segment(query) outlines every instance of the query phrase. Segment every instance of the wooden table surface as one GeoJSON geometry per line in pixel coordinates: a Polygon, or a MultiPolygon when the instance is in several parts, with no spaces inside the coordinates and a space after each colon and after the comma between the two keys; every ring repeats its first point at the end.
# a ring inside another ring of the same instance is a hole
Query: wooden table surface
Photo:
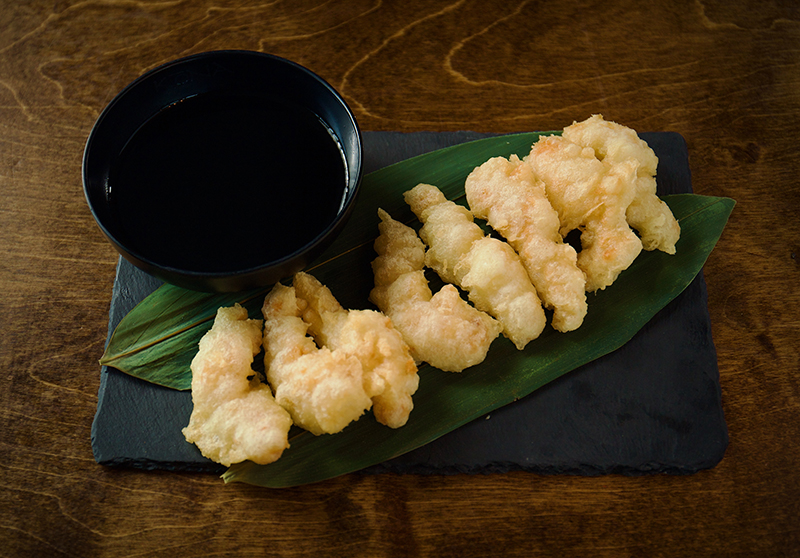
{"type": "Polygon", "coordinates": [[[799,343],[800,161],[796,147],[800,125],[800,4],[787,1],[534,2],[518,0],[225,2],[29,1],[0,6],[0,458],[0,556],[295,556],[318,550],[341,556],[768,556],[797,555],[800,542],[800,377],[799,343]],[[117,256],[92,219],[82,192],[81,161],[85,140],[100,111],[122,87],[148,69],[186,54],[225,48],[260,50],[287,57],[319,73],[346,97],[364,130],[506,132],[557,129],[597,112],[640,131],[676,131],[687,140],[695,193],[733,198],[738,202],[723,236],[704,268],[730,442],[725,458],[716,468],[688,476],[541,476],[525,473],[445,476],[349,475],[309,486],[277,491],[224,482],[211,475],[109,469],[94,463],[89,433],[97,403],[99,369],[117,256]]]}

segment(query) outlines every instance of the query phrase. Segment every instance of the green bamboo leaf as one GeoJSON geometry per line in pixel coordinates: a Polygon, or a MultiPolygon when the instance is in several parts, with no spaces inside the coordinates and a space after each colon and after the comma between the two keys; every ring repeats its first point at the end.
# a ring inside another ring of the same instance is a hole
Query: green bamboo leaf
{"type": "Polygon", "coordinates": [[[664,197],[683,228],[676,255],[671,256],[658,252],[645,252],[608,288],[591,297],[587,318],[578,330],[565,334],[558,333],[549,328],[523,351],[519,351],[506,339],[497,339],[484,362],[459,374],[445,373],[427,366],[420,368],[420,387],[414,398],[414,409],[407,424],[393,431],[366,416],[337,435],[315,437],[305,431],[292,439],[291,446],[277,462],[263,466],[247,462],[232,466],[223,476],[226,482],[238,481],[268,487],[286,487],[319,481],[377,464],[417,448],[477,418],[527,395],[560,376],[621,347],[661,309],[684,290],[699,272],[720,236],[735,202],[729,199],[684,194],[664,197]]]}
{"type": "MultiPolygon", "coordinates": [[[[291,439],[292,447],[274,464],[261,466],[245,463],[231,467],[224,476],[226,482],[237,481],[272,487],[290,486],[318,481],[385,461],[425,444],[470,421],[526,395],[559,376],[624,345],[656,313],[683,290],[695,277],[719,238],[734,204],[733,200],[687,194],[664,197],[683,227],[676,256],[645,252],[609,288],[591,297],[588,316],[581,329],[562,335],[549,328],[522,352],[502,337],[494,343],[485,362],[460,374],[445,373],[427,366],[420,368],[420,387],[414,398],[415,408],[407,425],[395,431],[365,417],[334,436],[315,437],[302,431],[291,439]]],[[[375,256],[372,244],[377,234],[377,207],[385,208],[396,219],[419,226],[401,194],[421,181],[435,184],[451,199],[463,201],[463,182],[474,167],[493,156],[525,155],[541,133],[526,133],[478,140],[416,157],[365,176],[361,195],[345,231],[308,270],[329,287],[346,308],[369,308],[368,294],[374,282],[369,264],[375,256]]],[[[217,308],[239,302],[256,318],[267,289],[244,293],[221,295],[198,294],[165,284],[132,310],[120,323],[110,341],[102,362],[145,380],[178,389],[189,389],[191,381],[190,363],[200,338],[210,327],[217,308]]]]}

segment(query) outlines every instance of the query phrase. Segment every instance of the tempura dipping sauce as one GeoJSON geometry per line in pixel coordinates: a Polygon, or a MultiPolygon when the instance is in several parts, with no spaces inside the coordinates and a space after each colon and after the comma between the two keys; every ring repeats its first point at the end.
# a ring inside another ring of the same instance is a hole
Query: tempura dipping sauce
{"type": "Polygon", "coordinates": [[[202,273],[226,273],[256,267],[266,261],[278,261],[313,241],[333,222],[345,199],[348,187],[348,170],[340,140],[315,112],[286,100],[219,92],[203,93],[173,103],[150,118],[132,136],[111,165],[108,180],[108,199],[113,216],[119,221],[118,236],[133,252],[142,254],[158,265],[202,273]]]}
{"type": "Polygon", "coordinates": [[[83,188],[90,210],[102,232],[128,262],[158,279],[179,287],[208,292],[231,292],[267,287],[312,265],[343,230],[355,206],[362,179],[362,139],[355,116],[339,93],[321,77],[295,62],[266,53],[242,50],[221,50],[195,54],[160,65],[133,80],[112,99],[98,117],[87,140],[83,160],[83,188]]]}

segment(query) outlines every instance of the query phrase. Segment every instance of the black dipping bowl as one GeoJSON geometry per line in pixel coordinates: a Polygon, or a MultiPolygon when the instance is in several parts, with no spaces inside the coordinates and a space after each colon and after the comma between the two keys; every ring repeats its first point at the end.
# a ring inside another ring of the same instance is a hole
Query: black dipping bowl
{"type": "Polygon", "coordinates": [[[296,63],[271,55],[247,51],[213,51],[173,61],[144,74],[121,91],[101,113],[87,141],[83,161],[83,183],[86,200],[100,228],[124,258],[141,269],[166,282],[193,290],[225,292],[268,286],[303,269],[330,244],[349,218],[360,185],[362,160],[361,136],[354,115],[339,94],[321,78],[296,63]],[[295,109],[311,115],[324,132],[316,138],[329,138],[333,151],[326,148],[329,163],[340,166],[334,195],[320,189],[330,173],[320,162],[319,145],[310,145],[303,127],[294,123],[295,109]],[[228,171],[243,168],[283,148],[299,157],[276,179],[282,156],[262,168],[255,165],[250,176],[236,176],[232,182],[210,192],[193,186],[211,173],[213,185],[226,180],[228,171]],[[196,114],[208,110],[214,122],[187,124],[179,118],[163,118],[188,105],[196,114]],[[205,152],[207,142],[195,139],[209,128],[219,143],[205,152]],[[246,229],[220,241],[218,232],[232,230],[246,223],[246,229]],[[284,119],[274,126],[263,114],[269,106],[271,118],[284,119]],[[229,118],[226,109],[238,110],[239,120],[229,118]],[[248,138],[257,136],[261,143],[253,150],[248,138]],[[163,173],[161,167],[177,160],[181,162],[163,173]],[[193,230],[180,220],[191,216],[193,230]],[[136,147],[145,154],[129,155],[136,147]],[[235,250],[237,257],[226,259],[235,250]]]}

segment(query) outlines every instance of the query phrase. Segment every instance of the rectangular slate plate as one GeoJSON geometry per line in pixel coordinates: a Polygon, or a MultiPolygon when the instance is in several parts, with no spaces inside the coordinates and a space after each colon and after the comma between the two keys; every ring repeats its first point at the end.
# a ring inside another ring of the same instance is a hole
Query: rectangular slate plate
{"type": "MultiPolygon", "coordinates": [[[[683,293],[662,310],[624,347],[559,378],[525,398],[474,421],[421,448],[365,471],[373,473],[470,473],[521,470],[552,474],[687,474],[712,467],[722,459],[729,440],[722,408],[716,354],[711,334],[705,283],[701,273],[683,293]]],[[[92,447],[97,463],[151,469],[221,472],[225,469],[203,457],[195,446],[186,442],[181,433],[192,411],[191,394],[152,385],[108,367],[102,367],[97,411],[92,429],[92,447]]],[[[365,132],[364,137],[364,163],[366,173],[419,154],[487,136],[471,132],[437,133],[365,132]]],[[[691,193],[691,182],[686,145],[681,135],[665,132],[639,134],[659,156],[658,194],[691,193]]],[[[110,307],[109,335],[127,312],[162,283],[120,259],[110,307]]]]}

